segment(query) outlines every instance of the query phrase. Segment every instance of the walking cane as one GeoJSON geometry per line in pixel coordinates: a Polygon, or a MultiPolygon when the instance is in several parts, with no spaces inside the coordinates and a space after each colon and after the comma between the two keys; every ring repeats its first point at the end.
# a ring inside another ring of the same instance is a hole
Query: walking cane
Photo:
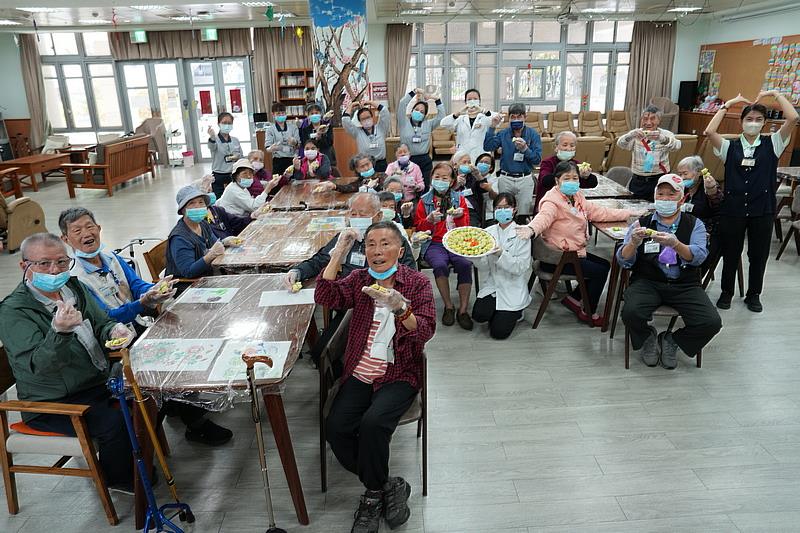
{"type": "Polygon", "coordinates": [[[252,417],[256,427],[256,435],[259,452],[259,459],[261,468],[262,482],[264,489],[269,523],[269,527],[266,533],[287,533],[286,530],[276,527],[267,469],[267,462],[265,452],[265,448],[261,426],[261,418],[256,386],[255,385],[255,376],[254,367],[255,363],[263,363],[270,367],[274,366],[271,358],[265,355],[254,355],[243,353],[242,359],[246,365],[248,382],[251,398],[251,409],[252,417]]]}
{"type": "MultiPolygon", "coordinates": [[[[150,438],[156,456],[172,496],[179,510],[179,519],[188,523],[195,523],[195,517],[188,505],[181,502],[178,496],[174,478],[169,468],[155,428],[146,409],[142,408],[140,414],[150,438]]],[[[141,405],[145,400],[136,380],[130,364],[129,350],[124,348],[120,351],[122,359],[123,369],[125,378],[133,390],[135,401],[141,405]]]]}

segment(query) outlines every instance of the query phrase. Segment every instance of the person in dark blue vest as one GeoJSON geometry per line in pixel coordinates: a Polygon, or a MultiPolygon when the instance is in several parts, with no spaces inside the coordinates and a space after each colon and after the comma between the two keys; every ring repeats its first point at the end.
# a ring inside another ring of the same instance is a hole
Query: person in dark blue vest
{"type": "Polygon", "coordinates": [[[720,208],[720,238],[723,267],[721,282],[722,291],[716,305],[719,309],[729,309],[732,301],[736,274],[743,249],[745,235],[747,235],[749,264],[748,285],[745,303],[752,312],[761,312],[763,308],[760,299],[765,271],[769,256],[772,227],[776,209],[777,175],[778,160],[786,147],[798,121],[798,114],[791,103],[777,91],[762,91],[753,103],[740,95],[723,105],[709,123],[704,133],[715,148],[715,154],[725,163],[725,180],[724,195],[720,208]],[[716,132],[728,109],[739,103],[746,104],[741,113],[742,133],[738,139],[728,140],[716,132]],[[767,108],[759,102],[772,96],[780,105],[786,120],[779,130],[769,135],[761,135],[767,115],[767,108]]]}
{"type": "Polygon", "coordinates": [[[665,369],[674,369],[677,365],[677,348],[693,358],[722,328],[720,317],[701,285],[700,266],[708,255],[706,229],[702,221],[689,213],[681,212],[681,205],[685,202],[683,180],[675,174],[667,174],[658,180],[655,195],[656,213],[642,217],[630,226],[616,257],[622,267],[632,270],[631,283],[625,292],[622,319],[629,331],[632,347],[641,352],[642,361],[649,366],[656,366],[659,361],[665,369]],[[671,306],[681,314],[685,325],[674,332],[657,333],[656,329],[649,325],[653,312],[661,305],[671,306]]]}

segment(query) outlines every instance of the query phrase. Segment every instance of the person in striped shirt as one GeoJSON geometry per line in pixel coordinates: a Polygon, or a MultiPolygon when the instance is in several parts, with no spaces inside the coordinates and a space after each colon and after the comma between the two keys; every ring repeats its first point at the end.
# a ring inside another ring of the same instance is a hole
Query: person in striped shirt
{"type": "Polygon", "coordinates": [[[355,270],[345,277],[337,280],[338,272],[356,238],[354,229],[344,230],[330,254],[330,262],[317,280],[314,299],[318,304],[341,310],[352,309],[341,384],[326,421],[327,438],[336,457],[346,469],[358,475],[366,490],[359,502],[352,533],[377,533],[382,516],[393,530],[409,520],[410,512],[407,502],[412,488],[402,477],[389,477],[389,454],[391,437],[401,417],[414,402],[422,383],[424,345],[435,332],[436,314],[431,283],[426,276],[402,264],[400,259],[404,252],[404,236],[394,222],[379,222],[370,226],[364,235],[365,249],[368,268],[355,270]]]}

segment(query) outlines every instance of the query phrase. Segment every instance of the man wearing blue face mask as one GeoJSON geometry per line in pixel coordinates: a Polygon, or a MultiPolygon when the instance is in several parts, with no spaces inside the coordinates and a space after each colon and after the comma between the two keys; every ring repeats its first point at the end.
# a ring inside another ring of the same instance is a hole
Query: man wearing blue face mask
{"type": "Polygon", "coordinates": [[[643,216],[629,228],[622,246],[618,249],[617,260],[623,268],[632,270],[630,287],[625,291],[622,318],[630,333],[632,348],[641,351],[642,360],[648,366],[656,366],[660,360],[665,369],[674,369],[677,365],[677,348],[693,358],[722,328],[720,317],[701,285],[700,267],[707,255],[705,225],[693,215],[680,211],[684,200],[683,180],[675,174],[668,174],[659,178],[655,192],[656,214],[643,216]],[[676,331],[659,333],[649,324],[653,311],[662,305],[671,306],[679,312],[685,325],[676,331]]]}
{"type": "Polygon", "coordinates": [[[517,200],[517,209],[519,217],[525,217],[533,213],[533,205],[534,183],[532,175],[533,167],[541,161],[542,151],[541,139],[538,133],[532,128],[525,125],[526,109],[524,104],[516,103],[510,106],[508,111],[509,119],[509,127],[497,133],[496,128],[500,125],[501,117],[497,116],[492,119],[492,126],[489,130],[484,141],[484,150],[493,153],[499,148],[503,148],[500,162],[500,174],[498,182],[498,192],[510,192],[517,200]]]}
{"type": "Polygon", "coordinates": [[[423,89],[417,88],[404,96],[398,104],[397,123],[401,143],[407,145],[410,155],[410,161],[419,166],[421,170],[426,190],[430,184],[430,176],[433,164],[430,155],[431,132],[438,127],[446,113],[441,99],[436,98],[434,102],[438,113],[433,117],[428,118],[429,102],[434,97],[425,97],[423,89]]]}
{"type": "Polygon", "coordinates": [[[212,156],[212,165],[211,169],[215,179],[212,185],[214,191],[217,196],[221,196],[226,185],[230,183],[233,163],[242,157],[243,152],[238,139],[230,135],[233,128],[233,115],[227,112],[221,112],[218,117],[219,132],[217,135],[213,128],[209,127],[207,132],[209,136],[208,147],[212,156]]]}

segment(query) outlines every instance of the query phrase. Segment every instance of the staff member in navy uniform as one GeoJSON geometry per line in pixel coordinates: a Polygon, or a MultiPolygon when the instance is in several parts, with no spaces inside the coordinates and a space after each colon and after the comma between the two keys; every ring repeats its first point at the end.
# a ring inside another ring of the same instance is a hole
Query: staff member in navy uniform
{"type": "Polygon", "coordinates": [[[708,137],[715,149],[715,154],[725,163],[725,180],[724,195],[720,210],[720,237],[723,265],[721,284],[722,292],[716,304],[719,309],[730,309],[734,290],[735,278],[744,243],[745,233],[748,241],[749,277],[745,303],[752,312],[761,312],[763,307],[760,301],[764,275],[769,255],[772,227],[776,209],[777,175],[778,160],[787,145],[798,120],[798,114],[790,102],[778,91],[762,91],[753,103],[740,95],[724,104],[712,119],[704,132],[708,137]],[[739,103],[746,103],[741,113],[742,133],[736,140],[725,139],[716,132],[728,109],[739,103]],[[767,108],[759,102],[771,96],[779,103],[786,119],[781,128],[767,137],[760,135],[766,120],[767,108]]]}

